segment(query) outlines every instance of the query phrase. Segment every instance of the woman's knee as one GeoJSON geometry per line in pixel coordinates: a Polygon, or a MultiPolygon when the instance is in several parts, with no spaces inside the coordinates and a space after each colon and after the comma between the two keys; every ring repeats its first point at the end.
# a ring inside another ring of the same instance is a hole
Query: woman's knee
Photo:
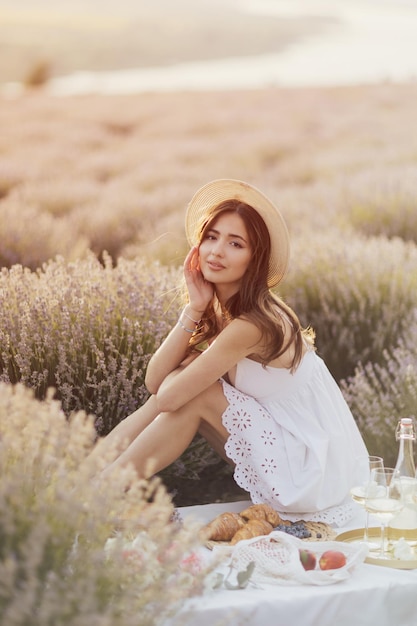
{"type": "Polygon", "coordinates": [[[200,416],[202,420],[212,424],[222,424],[222,416],[228,405],[228,402],[224,394],[222,384],[217,381],[203,392],[200,397],[200,416]]]}
{"type": "Polygon", "coordinates": [[[177,419],[181,416],[188,417],[188,419],[196,419],[211,422],[217,422],[227,407],[228,403],[224,395],[222,385],[217,381],[201,392],[182,406],[177,409],[163,411],[164,414],[177,419]]]}

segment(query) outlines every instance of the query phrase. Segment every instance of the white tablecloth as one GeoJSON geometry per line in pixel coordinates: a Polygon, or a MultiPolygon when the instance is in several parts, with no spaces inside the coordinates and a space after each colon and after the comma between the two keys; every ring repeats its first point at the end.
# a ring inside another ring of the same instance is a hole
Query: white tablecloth
{"type": "MultiPolygon", "coordinates": [[[[212,591],[201,597],[189,600],[176,620],[169,622],[169,626],[277,626],[417,626],[417,570],[402,570],[364,563],[357,566],[348,580],[334,584],[322,586],[304,585],[264,585],[260,588],[247,587],[243,589],[229,591],[223,588],[212,591]]],[[[178,509],[183,518],[191,516],[206,523],[223,511],[240,511],[250,503],[245,502],[205,505],[178,509]]],[[[364,512],[359,506],[357,515],[348,526],[337,530],[341,532],[363,526],[364,512]]]]}

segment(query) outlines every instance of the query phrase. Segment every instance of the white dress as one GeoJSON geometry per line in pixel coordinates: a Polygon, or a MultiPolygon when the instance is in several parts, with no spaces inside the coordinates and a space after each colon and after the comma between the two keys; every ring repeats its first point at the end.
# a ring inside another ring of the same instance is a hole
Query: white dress
{"type": "Polygon", "coordinates": [[[226,455],[235,463],[234,477],[238,485],[249,492],[253,503],[268,503],[288,519],[318,520],[339,526],[352,517],[354,509],[349,493],[358,457],[368,453],[350,410],[339,388],[322,359],[313,351],[308,351],[293,374],[288,369],[268,367],[246,357],[237,364],[235,387],[222,380],[224,392],[229,405],[221,418],[230,435],[225,446],[226,455]]]}

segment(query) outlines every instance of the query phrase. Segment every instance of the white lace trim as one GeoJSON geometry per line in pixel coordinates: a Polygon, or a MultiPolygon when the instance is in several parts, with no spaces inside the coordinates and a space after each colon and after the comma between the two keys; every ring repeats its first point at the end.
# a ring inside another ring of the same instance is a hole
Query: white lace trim
{"type": "MultiPolygon", "coordinates": [[[[223,424],[230,434],[225,446],[226,455],[235,463],[234,478],[237,484],[248,492],[254,504],[266,503],[273,507],[286,519],[293,521],[303,519],[307,521],[321,521],[333,526],[345,526],[354,515],[355,510],[353,504],[349,498],[344,502],[323,510],[312,512],[298,512],[294,513],[283,509],[279,499],[279,460],[271,455],[255,464],[253,460],[251,439],[244,436],[246,430],[250,430],[254,422],[269,424],[271,417],[267,411],[252,398],[236,389],[225,381],[222,381],[224,394],[229,404],[222,417],[223,424]]],[[[266,450],[272,445],[272,438],[275,442],[274,433],[267,428],[262,435],[266,450]]]]}
{"type": "Polygon", "coordinates": [[[354,516],[356,512],[352,502],[348,501],[347,502],[315,513],[297,513],[292,514],[286,512],[282,514],[282,518],[292,521],[296,521],[302,519],[306,521],[319,521],[324,522],[332,526],[341,527],[345,526],[354,516]]]}

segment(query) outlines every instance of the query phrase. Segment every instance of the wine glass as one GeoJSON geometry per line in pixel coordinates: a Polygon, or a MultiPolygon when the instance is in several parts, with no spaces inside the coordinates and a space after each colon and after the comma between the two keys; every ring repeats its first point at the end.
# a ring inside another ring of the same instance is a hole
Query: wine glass
{"type": "Polygon", "coordinates": [[[371,480],[367,488],[365,498],[365,507],[368,512],[373,514],[379,518],[381,527],[381,538],[379,558],[384,559],[389,558],[385,550],[385,532],[386,526],[404,507],[401,490],[400,475],[399,471],[393,468],[384,468],[371,470],[371,480]]]}
{"type": "MultiPolygon", "coordinates": [[[[357,457],[355,464],[355,480],[354,485],[350,490],[350,494],[353,500],[365,508],[365,498],[367,487],[371,479],[371,473],[373,469],[383,469],[384,466],[382,457],[371,455],[363,457],[357,457]]],[[[375,547],[375,545],[369,541],[369,512],[366,510],[363,538],[363,542],[367,543],[370,548],[375,547]]]]}

